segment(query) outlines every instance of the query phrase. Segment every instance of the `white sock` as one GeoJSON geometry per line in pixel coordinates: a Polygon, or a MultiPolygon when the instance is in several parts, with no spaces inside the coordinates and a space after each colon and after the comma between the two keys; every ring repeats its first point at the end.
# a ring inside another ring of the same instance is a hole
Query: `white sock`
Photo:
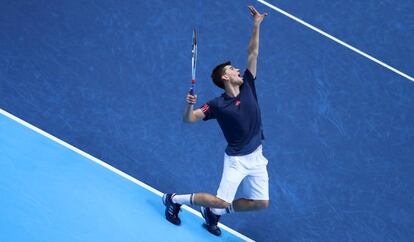
{"type": "Polygon", "coordinates": [[[194,194],[186,194],[182,195],[174,195],[172,198],[172,200],[173,202],[178,204],[193,205],[194,194]]]}
{"type": "Polygon", "coordinates": [[[212,212],[217,215],[221,215],[229,213],[234,213],[234,210],[232,204],[231,204],[226,208],[225,209],[213,208],[211,210],[212,212]]]}

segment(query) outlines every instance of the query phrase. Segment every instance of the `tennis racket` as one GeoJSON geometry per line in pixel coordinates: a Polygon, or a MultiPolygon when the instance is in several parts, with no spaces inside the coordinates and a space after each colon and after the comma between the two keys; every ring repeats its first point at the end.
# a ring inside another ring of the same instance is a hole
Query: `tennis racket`
{"type": "Polygon", "coordinates": [[[193,35],[192,52],[192,83],[191,87],[190,92],[191,95],[195,95],[196,74],[197,54],[197,33],[195,29],[193,29],[193,35]]]}

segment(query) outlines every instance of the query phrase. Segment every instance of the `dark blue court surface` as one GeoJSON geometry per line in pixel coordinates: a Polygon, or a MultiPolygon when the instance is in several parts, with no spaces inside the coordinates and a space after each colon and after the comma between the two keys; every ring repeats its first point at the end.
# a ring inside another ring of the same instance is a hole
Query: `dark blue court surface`
{"type": "MultiPolygon", "coordinates": [[[[261,42],[256,85],[262,112],[265,138],[264,152],[269,161],[270,191],[270,208],[264,211],[223,216],[223,223],[257,241],[410,241],[414,236],[414,190],[414,82],[396,73],[255,1],[234,0],[224,1],[65,1],[16,1],[2,2],[0,14],[0,108],[5,110],[101,160],[160,191],[183,193],[202,191],[215,193],[220,180],[225,141],[216,122],[202,122],[189,126],[181,121],[191,77],[191,29],[196,26],[199,36],[198,89],[199,105],[222,93],[211,82],[209,75],[215,65],[226,60],[243,69],[246,63],[246,51],[252,25],[246,5],[253,4],[261,11],[270,12],[261,27],[261,42]]],[[[73,241],[80,234],[86,235],[86,241],[95,240],[93,234],[106,226],[99,238],[117,241],[138,239],[137,224],[142,223],[141,216],[159,216],[159,221],[150,221],[142,231],[158,231],[154,237],[171,230],[175,233],[198,231],[196,236],[211,237],[200,228],[201,218],[185,212],[185,226],[177,228],[164,222],[159,197],[82,157],[56,163],[47,170],[38,169],[32,162],[38,157],[43,162],[58,160],[36,151],[48,141],[23,140],[8,132],[31,132],[1,117],[0,142],[2,174],[20,175],[13,181],[2,175],[0,186],[7,196],[0,196],[2,231],[22,231],[16,241],[34,237],[73,241]],[[84,215],[73,211],[67,219],[41,202],[53,193],[62,195],[54,208],[83,208],[98,215],[84,215]],[[79,229],[76,233],[63,234],[64,221],[79,229]],[[29,223],[39,230],[32,235],[24,229],[29,223]],[[40,181],[51,178],[50,186],[42,187],[40,181]],[[72,182],[60,173],[77,175],[72,182]],[[149,207],[141,215],[139,209],[142,202],[149,207]],[[19,209],[22,203],[29,203],[32,209],[19,209]],[[98,173],[97,177],[85,176],[92,170],[98,173]],[[12,156],[25,163],[10,163],[12,156]],[[39,190],[27,192],[29,184],[39,190]],[[110,208],[113,214],[98,213],[110,208]],[[124,235],[111,231],[127,231],[124,235]],[[11,218],[19,227],[12,227],[11,218]]],[[[290,1],[268,0],[273,4],[412,77],[414,72],[414,3],[410,1],[290,1]]],[[[64,148],[52,143],[59,150],[64,148]]]]}

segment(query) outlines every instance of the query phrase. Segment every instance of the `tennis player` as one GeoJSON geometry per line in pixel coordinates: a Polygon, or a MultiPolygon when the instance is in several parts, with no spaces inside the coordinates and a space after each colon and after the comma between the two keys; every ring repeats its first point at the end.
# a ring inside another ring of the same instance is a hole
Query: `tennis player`
{"type": "Polygon", "coordinates": [[[248,55],[247,68],[241,77],[240,70],[233,66],[228,62],[215,66],[211,76],[214,84],[225,90],[222,95],[211,100],[194,111],[194,107],[198,97],[188,94],[186,99],[188,103],[184,115],[184,122],[192,123],[202,120],[216,119],[219,124],[228,143],[224,156],[224,166],[221,181],[216,196],[206,193],[198,193],[178,195],[174,193],[164,194],[163,201],[166,207],[165,214],[167,220],[174,224],[179,225],[181,221],[178,215],[182,204],[201,206],[201,212],[206,222],[204,226],[213,234],[219,236],[222,232],[217,225],[221,215],[228,213],[257,210],[267,208],[269,203],[268,179],[267,166],[268,160],[262,155],[262,144],[263,136],[261,115],[256,93],[255,82],[257,61],[259,46],[259,36],[260,26],[267,13],[261,14],[252,6],[248,6],[253,19],[253,31],[248,48],[248,55]],[[237,189],[242,182],[243,197],[234,201],[237,189]]]}

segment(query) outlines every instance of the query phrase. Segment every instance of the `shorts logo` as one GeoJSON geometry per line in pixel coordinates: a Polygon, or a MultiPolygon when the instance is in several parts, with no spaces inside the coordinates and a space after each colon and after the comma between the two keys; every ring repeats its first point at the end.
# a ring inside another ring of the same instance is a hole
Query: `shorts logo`
{"type": "Polygon", "coordinates": [[[235,106],[239,106],[241,102],[239,101],[241,100],[237,100],[235,103],[235,106]]]}
{"type": "Polygon", "coordinates": [[[201,108],[202,112],[205,113],[209,110],[209,105],[208,104],[204,104],[201,108]]]}

